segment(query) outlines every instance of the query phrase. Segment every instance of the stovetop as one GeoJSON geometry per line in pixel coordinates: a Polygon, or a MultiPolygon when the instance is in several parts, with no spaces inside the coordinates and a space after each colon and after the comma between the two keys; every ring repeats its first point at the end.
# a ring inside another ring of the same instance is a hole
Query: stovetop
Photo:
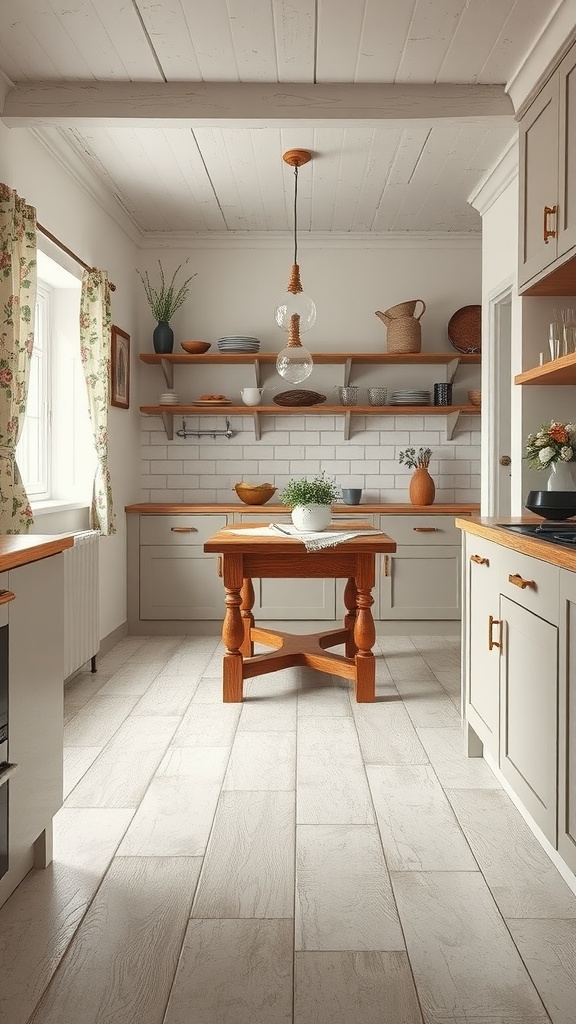
{"type": "Polygon", "coordinates": [[[576,549],[576,523],[568,522],[548,522],[538,523],[506,524],[497,524],[501,528],[522,535],[528,536],[554,544],[576,549]]]}

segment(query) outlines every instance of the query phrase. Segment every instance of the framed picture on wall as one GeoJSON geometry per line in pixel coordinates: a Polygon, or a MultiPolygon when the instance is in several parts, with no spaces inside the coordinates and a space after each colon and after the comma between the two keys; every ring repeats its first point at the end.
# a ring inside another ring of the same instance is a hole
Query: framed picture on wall
{"type": "Polygon", "coordinates": [[[111,330],[111,405],[126,409],[129,409],[130,365],[130,338],[128,334],[113,324],[111,330]]]}

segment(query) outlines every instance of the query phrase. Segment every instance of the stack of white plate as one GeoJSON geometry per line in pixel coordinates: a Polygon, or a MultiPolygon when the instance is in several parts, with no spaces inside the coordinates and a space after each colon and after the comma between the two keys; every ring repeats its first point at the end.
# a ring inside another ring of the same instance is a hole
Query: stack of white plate
{"type": "Polygon", "coordinates": [[[414,389],[408,389],[404,390],[398,390],[393,392],[390,400],[390,404],[395,405],[429,405],[431,395],[430,391],[414,389]]]}
{"type": "Polygon", "coordinates": [[[244,336],[226,336],[218,339],[218,346],[221,353],[253,353],[258,352],[260,345],[260,340],[256,338],[244,336]]]}
{"type": "Polygon", "coordinates": [[[158,400],[160,405],[178,405],[180,400],[178,395],[174,392],[168,392],[160,395],[158,400]]]}

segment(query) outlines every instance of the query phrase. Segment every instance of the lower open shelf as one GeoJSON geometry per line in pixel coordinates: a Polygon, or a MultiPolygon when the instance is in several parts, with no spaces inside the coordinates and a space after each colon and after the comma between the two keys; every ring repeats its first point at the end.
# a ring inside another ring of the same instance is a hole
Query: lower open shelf
{"type": "Polygon", "coordinates": [[[268,406],[249,407],[242,405],[228,405],[221,408],[189,405],[175,406],[140,406],[140,412],[146,415],[161,415],[168,439],[172,441],[174,434],[174,417],[195,416],[222,416],[239,415],[253,418],[256,441],[261,439],[261,420],[263,416],[308,415],[328,415],[344,417],[344,439],[349,441],[351,434],[351,421],[353,415],[371,416],[379,415],[392,416],[443,416],[446,420],[447,439],[452,440],[460,415],[480,415],[481,409],[477,406],[360,406],[349,407],[321,405],[292,407],[268,406]]]}

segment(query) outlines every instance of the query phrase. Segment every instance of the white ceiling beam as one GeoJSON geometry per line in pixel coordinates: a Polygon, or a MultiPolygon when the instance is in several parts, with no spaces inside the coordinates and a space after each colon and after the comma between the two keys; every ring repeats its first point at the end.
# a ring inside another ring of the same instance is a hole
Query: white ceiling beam
{"type": "Polygon", "coordinates": [[[8,126],[20,127],[108,125],[170,123],[182,127],[217,125],[221,127],[251,127],[326,122],[334,125],[386,123],[391,125],[430,119],[474,120],[513,116],[513,105],[503,86],[435,84],[321,84],[203,83],[21,82],[8,91],[0,117],[8,126]]]}

